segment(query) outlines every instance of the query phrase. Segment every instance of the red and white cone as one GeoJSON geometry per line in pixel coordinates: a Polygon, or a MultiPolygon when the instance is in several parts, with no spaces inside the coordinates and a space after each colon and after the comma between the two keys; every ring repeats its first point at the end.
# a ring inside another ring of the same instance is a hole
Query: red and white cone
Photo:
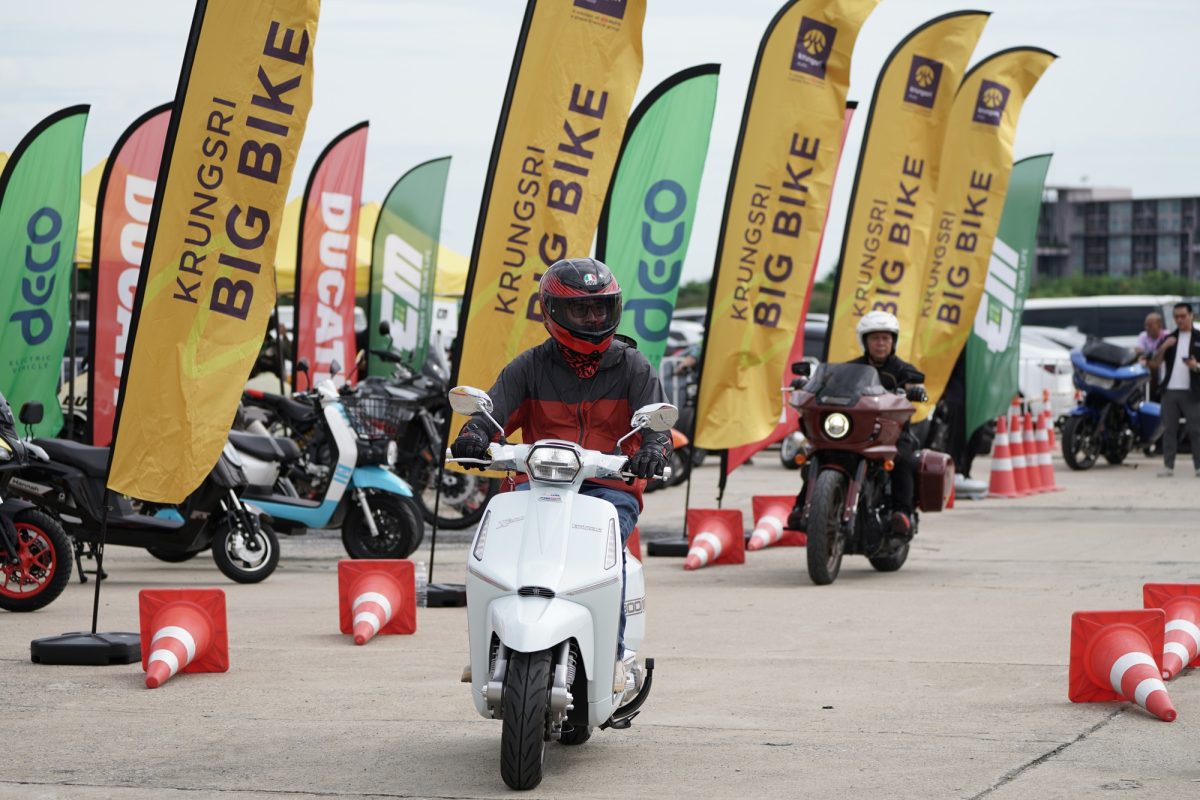
{"type": "Polygon", "coordinates": [[[1043,486],[1039,452],[1031,414],[1027,412],[1023,415],[1023,443],[1027,464],[1027,479],[1031,493],[1040,493],[1046,490],[1043,486]]]}
{"type": "Polygon", "coordinates": [[[1162,608],[1165,615],[1163,662],[1163,679],[1170,680],[1195,660],[1200,649],[1200,584],[1145,584],[1143,588],[1144,606],[1148,608],[1162,608]]]}
{"type": "Polygon", "coordinates": [[[1039,417],[1035,433],[1039,471],[1043,491],[1050,492],[1062,491],[1062,487],[1057,486],[1054,473],[1053,460],[1048,432],[1047,417],[1044,415],[1039,417]]]}
{"type": "Polygon", "coordinates": [[[1048,442],[1051,452],[1056,448],[1052,405],[1050,399],[1050,393],[1048,389],[1043,389],[1043,409],[1041,413],[1041,418],[1047,433],[1048,442]]]}
{"type": "Polygon", "coordinates": [[[146,673],[145,684],[148,688],[157,688],[179,672],[224,672],[228,670],[228,648],[224,591],[217,589],[170,589],[166,590],[142,590],[139,594],[139,612],[143,668],[146,673]]]}
{"type": "Polygon", "coordinates": [[[1123,699],[1132,701],[1160,719],[1170,722],[1178,716],[1161,677],[1162,665],[1154,654],[1162,652],[1165,615],[1161,609],[1145,610],[1076,612],[1072,617],[1069,675],[1069,699],[1073,702],[1099,702],[1123,699]]]}
{"type": "Polygon", "coordinates": [[[1004,414],[997,418],[997,429],[994,442],[989,481],[989,496],[994,497],[1011,498],[1020,496],[1016,487],[1009,441],[1007,418],[1004,414]]]}
{"type": "Polygon", "coordinates": [[[745,560],[745,547],[743,519],[741,510],[689,509],[686,518],[689,541],[689,549],[684,566],[685,570],[695,570],[706,566],[718,564],[742,564],[745,560]]]}
{"type": "Polygon", "coordinates": [[[414,565],[411,561],[395,559],[362,560],[340,560],[338,566],[340,630],[344,633],[353,633],[355,645],[363,645],[379,634],[412,634],[416,629],[414,565]]]}
{"type": "Polygon", "coordinates": [[[1021,415],[1017,413],[1010,417],[1010,431],[1009,444],[1013,467],[1013,474],[1016,490],[1019,496],[1026,496],[1033,493],[1029,484],[1028,469],[1023,441],[1023,427],[1021,415]]]}
{"type": "Polygon", "coordinates": [[[805,546],[806,536],[802,532],[786,529],[786,522],[796,499],[792,496],[765,496],[757,495],[752,497],[752,512],[755,523],[755,527],[746,546],[748,550],[754,551],[777,545],[805,546]]]}

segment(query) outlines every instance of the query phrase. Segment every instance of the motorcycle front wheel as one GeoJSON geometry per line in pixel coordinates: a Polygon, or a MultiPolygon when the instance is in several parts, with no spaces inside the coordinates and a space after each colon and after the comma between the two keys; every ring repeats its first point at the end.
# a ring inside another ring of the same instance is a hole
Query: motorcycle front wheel
{"type": "Polygon", "coordinates": [[[506,785],[515,790],[527,790],[536,787],[542,781],[552,673],[552,660],[550,651],[544,650],[534,653],[512,652],[509,658],[503,696],[504,711],[501,744],[501,775],[506,785]]]}
{"type": "Polygon", "coordinates": [[[72,570],[72,548],[69,539],[59,523],[44,513],[30,508],[15,515],[13,519],[17,534],[17,552],[11,553],[0,543],[0,608],[16,612],[34,611],[47,605],[59,596],[69,582],[72,570]]]}
{"type": "Polygon", "coordinates": [[[280,557],[278,540],[274,531],[267,525],[258,520],[251,518],[252,529],[247,531],[240,525],[231,525],[228,520],[222,520],[218,525],[212,541],[212,557],[219,570],[228,578],[239,583],[257,583],[269,577],[277,566],[280,557]]]}
{"type": "Polygon", "coordinates": [[[808,538],[806,552],[809,577],[816,585],[827,585],[833,583],[839,573],[845,547],[845,540],[841,522],[841,514],[845,499],[845,478],[840,472],[830,469],[821,471],[816,477],[812,491],[812,499],[806,532],[808,538]]]}
{"type": "Polygon", "coordinates": [[[412,554],[420,545],[424,535],[424,525],[419,507],[415,499],[383,492],[367,491],[367,499],[379,536],[373,536],[361,506],[356,497],[348,498],[351,504],[342,527],[343,544],[349,556],[355,559],[403,559],[412,554]]]}
{"type": "Polygon", "coordinates": [[[1090,469],[1096,462],[1099,448],[1095,438],[1095,423],[1088,415],[1070,416],[1063,427],[1062,438],[1063,457],[1069,468],[1078,471],[1090,469]]]}

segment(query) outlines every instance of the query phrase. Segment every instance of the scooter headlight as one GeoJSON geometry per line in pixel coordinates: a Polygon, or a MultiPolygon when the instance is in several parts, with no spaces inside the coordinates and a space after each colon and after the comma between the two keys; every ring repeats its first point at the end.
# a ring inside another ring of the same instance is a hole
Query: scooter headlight
{"type": "Polygon", "coordinates": [[[481,522],[476,537],[475,543],[472,550],[472,555],[477,561],[481,561],[486,546],[486,542],[490,518],[490,511],[486,511],[481,522]]]}
{"type": "Polygon", "coordinates": [[[850,423],[849,418],[844,414],[837,411],[826,416],[822,424],[823,429],[826,435],[833,439],[840,439],[845,437],[850,431],[850,423]]]}
{"type": "Polygon", "coordinates": [[[564,447],[542,446],[533,448],[526,460],[527,467],[530,475],[533,479],[549,483],[569,484],[573,482],[581,469],[581,463],[575,451],[564,447]]]}

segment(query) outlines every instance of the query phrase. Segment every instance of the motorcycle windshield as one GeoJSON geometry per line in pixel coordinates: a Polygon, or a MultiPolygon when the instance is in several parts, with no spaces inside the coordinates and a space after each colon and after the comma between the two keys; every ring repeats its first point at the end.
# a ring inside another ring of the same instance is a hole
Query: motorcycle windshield
{"type": "Polygon", "coordinates": [[[819,366],[803,389],[816,396],[819,405],[851,406],[856,404],[862,396],[873,396],[885,394],[885,390],[880,381],[877,370],[870,365],[842,363],[844,364],[823,364],[819,366]]]}

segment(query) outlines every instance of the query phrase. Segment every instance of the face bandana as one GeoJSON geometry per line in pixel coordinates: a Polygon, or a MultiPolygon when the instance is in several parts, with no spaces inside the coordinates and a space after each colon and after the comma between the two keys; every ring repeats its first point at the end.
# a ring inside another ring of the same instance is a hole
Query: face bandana
{"type": "Polygon", "coordinates": [[[580,379],[585,379],[593,377],[597,369],[603,353],[599,352],[588,354],[579,353],[559,344],[559,350],[567,364],[573,368],[580,379]]]}

